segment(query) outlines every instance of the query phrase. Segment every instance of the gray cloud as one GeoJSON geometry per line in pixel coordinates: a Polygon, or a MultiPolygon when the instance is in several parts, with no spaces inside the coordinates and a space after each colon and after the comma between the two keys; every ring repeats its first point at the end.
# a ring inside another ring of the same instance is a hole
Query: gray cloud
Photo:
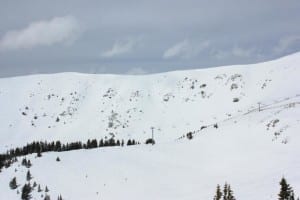
{"type": "Polygon", "coordinates": [[[148,73],[145,69],[137,67],[133,68],[126,72],[126,74],[133,75],[138,75],[147,74],[148,73]]]}
{"type": "Polygon", "coordinates": [[[0,63],[0,77],[19,75],[33,73],[47,73],[69,71],[101,73],[127,73],[133,69],[139,69],[149,73],[225,65],[253,63],[277,58],[300,50],[300,45],[298,37],[300,33],[300,11],[300,1],[296,0],[251,0],[228,0],[224,1],[214,0],[188,0],[184,1],[178,0],[168,1],[154,0],[150,1],[142,0],[115,1],[91,0],[87,3],[83,0],[59,0],[45,1],[28,0],[24,1],[0,1],[0,38],[1,42],[0,63]],[[57,17],[61,17],[59,21],[64,21],[61,26],[48,25],[57,17]],[[40,31],[39,26],[47,27],[40,31]],[[79,31],[81,37],[76,37],[79,31]]]}
{"type": "Polygon", "coordinates": [[[210,42],[208,41],[204,41],[200,43],[193,43],[191,42],[187,39],[184,40],[174,45],[166,50],[163,54],[163,58],[165,59],[169,59],[175,57],[177,57],[185,59],[189,59],[198,55],[202,51],[206,49],[210,46],[210,42]]]}
{"type": "Polygon", "coordinates": [[[79,30],[79,26],[75,18],[71,16],[67,16],[63,17],[56,17],[49,20],[44,20],[32,22],[25,28],[18,30],[9,31],[1,38],[0,43],[0,50],[9,50],[22,49],[33,48],[37,46],[49,46],[53,44],[58,43],[70,41],[74,39],[79,30]]]}

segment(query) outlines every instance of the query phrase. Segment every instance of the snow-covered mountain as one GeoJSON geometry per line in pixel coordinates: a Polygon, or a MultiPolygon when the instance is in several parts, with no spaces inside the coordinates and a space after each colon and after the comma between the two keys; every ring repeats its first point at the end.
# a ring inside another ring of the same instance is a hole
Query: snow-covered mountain
{"type": "MultiPolygon", "coordinates": [[[[154,127],[155,146],[142,145],[126,147],[113,147],[57,153],[46,153],[39,159],[33,155],[27,156],[33,163],[31,170],[35,181],[50,188],[49,193],[55,200],[60,193],[66,199],[191,199],[213,199],[216,184],[231,183],[237,199],[250,200],[277,199],[278,182],[284,174],[296,191],[300,193],[300,83],[300,52],[280,59],[263,63],[240,66],[230,66],[207,69],[171,72],[159,74],[134,76],[67,73],[39,75],[0,79],[0,148],[2,152],[12,147],[22,146],[34,140],[44,140],[51,141],[60,140],[66,142],[96,138],[136,139],[143,142],[151,136],[151,127],[154,127]],[[186,138],[187,132],[192,132],[194,137],[191,141],[186,138]],[[61,157],[61,162],[54,161],[57,156],[61,157]]],[[[12,177],[16,176],[19,183],[24,185],[27,169],[20,165],[20,160],[0,174],[0,199],[19,199],[21,195],[8,188],[8,183],[12,177]]],[[[40,194],[33,190],[34,199],[41,199],[40,194]]]]}

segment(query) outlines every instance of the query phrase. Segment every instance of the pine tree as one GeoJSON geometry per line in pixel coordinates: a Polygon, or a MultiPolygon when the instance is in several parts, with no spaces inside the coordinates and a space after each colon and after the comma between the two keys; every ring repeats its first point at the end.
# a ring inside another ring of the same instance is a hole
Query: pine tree
{"type": "Polygon", "coordinates": [[[25,184],[22,189],[21,199],[24,200],[30,200],[32,197],[30,193],[31,193],[32,189],[30,183],[26,184],[25,184]]]}
{"type": "Polygon", "coordinates": [[[63,200],[61,195],[59,195],[57,200],[63,200]]]}
{"type": "Polygon", "coordinates": [[[50,196],[49,195],[45,195],[45,196],[44,200],[50,200],[50,196]]]}
{"type": "Polygon", "coordinates": [[[90,139],[88,139],[87,144],[87,149],[91,148],[91,143],[90,139]]]}
{"type": "Polygon", "coordinates": [[[47,186],[45,188],[45,192],[49,192],[49,190],[47,186]]]}
{"type": "Polygon", "coordinates": [[[30,160],[28,160],[26,166],[28,168],[30,168],[32,165],[30,160]]]}
{"type": "Polygon", "coordinates": [[[133,138],[132,143],[132,145],[136,145],[136,142],[133,138]]]}
{"type": "Polygon", "coordinates": [[[223,189],[223,200],[228,200],[227,196],[228,194],[228,186],[226,182],[223,189]]]}
{"type": "Polygon", "coordinates": [[[229,184],[225,183],[223,191],[223,200],[235,200],[235,198],[233,194],[233,190],[232,192],[231,187],[229,184]]]}
{"type": "Polygon", "coordinates": [[[291,186],[288,184],[287,183],[286,179],[283,177],[280,182],[280,187],[281,185],[280,192],[278,195],[279,196],[279,200],[291,200],[295,199],[294,196],[293,190],[291,186]]]}
{"type": "Polygon", "coordinates": [[[101,139],[99,143],[99,147],[103,147],[104,145],[103,139],[101,139]]]}
{"type": "Polygon", "coordinates": [[[42,157],[42,148],[41,144],[38,144],[37,149],[37,157],[42,157]]]}
{"type": "Polygon", "coordinates": [[[56,141],[54,149],[54,151],[61,151],[61,142],[60,141],[56,141]]]}
{"type": "Polygon", "coordinates": [[[216,193],[214,199],[215,200],[221,200],[222,196],[222,194],[221,190],[220,185],[217,185],[216,193]]]}
{"type": "Polygon", "coordinates": [[[41,151],[38,151],[37,156],[38,157],[42,157],[42,155],[41,151]]]}
{"type": "Polygon", "coordinates": [[[230,200],[235,200],[235,198],[233,194],[233,190],[232,192],[231,187],[232,186],[228,185],[228,194],[227,199],[230,200]]]}
{"type": "Polygon", "coordinates": [[[59,156],[58,158],[57,156],[56,161],[59,162],[60,160],[59,156]]]}
{"type": "Polygon", "coordinates": [[[109,146],[115,146],[115,142],[114,138],[110,138],[108,142],[109,142],[109,146]]]}
{"type": "Polygon", "coordinates": [[[26,180],[29,181],[32,179],[32,176],[29,170],[28,169],[26,176],[26,180]]]}
{"type": "Polygon", "coordinates": [[[16,177],[15,177],[10,181],[9,185],[11,189],[16,189],[18,187],[16,179],[16,177]]]}
{"type": "Polygon", "coordinates": [[[38,192],[41,192],[42,190],[40,186],[40,183],[38,186],[38,192]]]}
{"type": "Polygon", "coordinates": [[[23,166],[27,166],[27,159],[25,158],[23,158],[22,163],[23,166]]]}

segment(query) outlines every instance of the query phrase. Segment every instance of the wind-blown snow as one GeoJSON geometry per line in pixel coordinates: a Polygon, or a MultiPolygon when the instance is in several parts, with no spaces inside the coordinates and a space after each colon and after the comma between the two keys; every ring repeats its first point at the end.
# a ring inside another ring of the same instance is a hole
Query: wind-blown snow
{"type": "MultiPolygon", "coordinates": [[[[58,153],[45,153],[42,158],[34,158],[35,154],[30,156],[33,166],[31,170],[35,181],[49,186],[51,197],[56,198],[60,194],[66,199],[201,199],[212,199],[217,184],[230,183],[238,199],[275,199],[279,189],[278,182],[284,174],[299,196],[300,188],[300,155],[299,151],[300,105],[300,87],[298,83],[300,72],[300,52],[274,61],[244,66],[231,66],[189,71],[180,71],[150,75],[131,76],[66,73],[47,75],[39,75],[0,79],[0,147],[2,151],[12,147],[21,146],[34,140],[51,140],[71,141],[95,138],[114,137],[118,139],[136,139],[143,142],[152,135],[149,127],[154,127],[156,146],[142,146],[106,148],[58,153]],[[190,131],[194,133],[194,138],[190,140],[183,136],[190,131]],[[61,162],[54,161],[57,156],[61,158],[61,162]],[[218,129],[212,126],[217,123],[218,129]]],[[[25,182],[26,169],[20,166],[20,161],[0,174],[0,199],[20,199],[19,195],[8,187],[8,183],[14,175],[23,186],[25,182]]],[[[33,196],[39,199],[36,192],[33,196]]]]}

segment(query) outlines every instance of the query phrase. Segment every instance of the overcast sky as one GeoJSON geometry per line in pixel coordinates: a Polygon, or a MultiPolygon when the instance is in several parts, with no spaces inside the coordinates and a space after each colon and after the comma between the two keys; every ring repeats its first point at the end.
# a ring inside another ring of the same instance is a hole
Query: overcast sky
{"type": "Polygon", "coordinates": [[[108,1],[94,0],[28,0],[24,1],[10,0],[0,0],[0,77],[37,73],[47,73],[71,71],[94,73],[110,73],[133,74],[153,73],[174,70],[199,68],[233,64],[253,63],[272,59],[296,52],[300,50],[300,0],[168,0],[112,0],[108,1]]]}

